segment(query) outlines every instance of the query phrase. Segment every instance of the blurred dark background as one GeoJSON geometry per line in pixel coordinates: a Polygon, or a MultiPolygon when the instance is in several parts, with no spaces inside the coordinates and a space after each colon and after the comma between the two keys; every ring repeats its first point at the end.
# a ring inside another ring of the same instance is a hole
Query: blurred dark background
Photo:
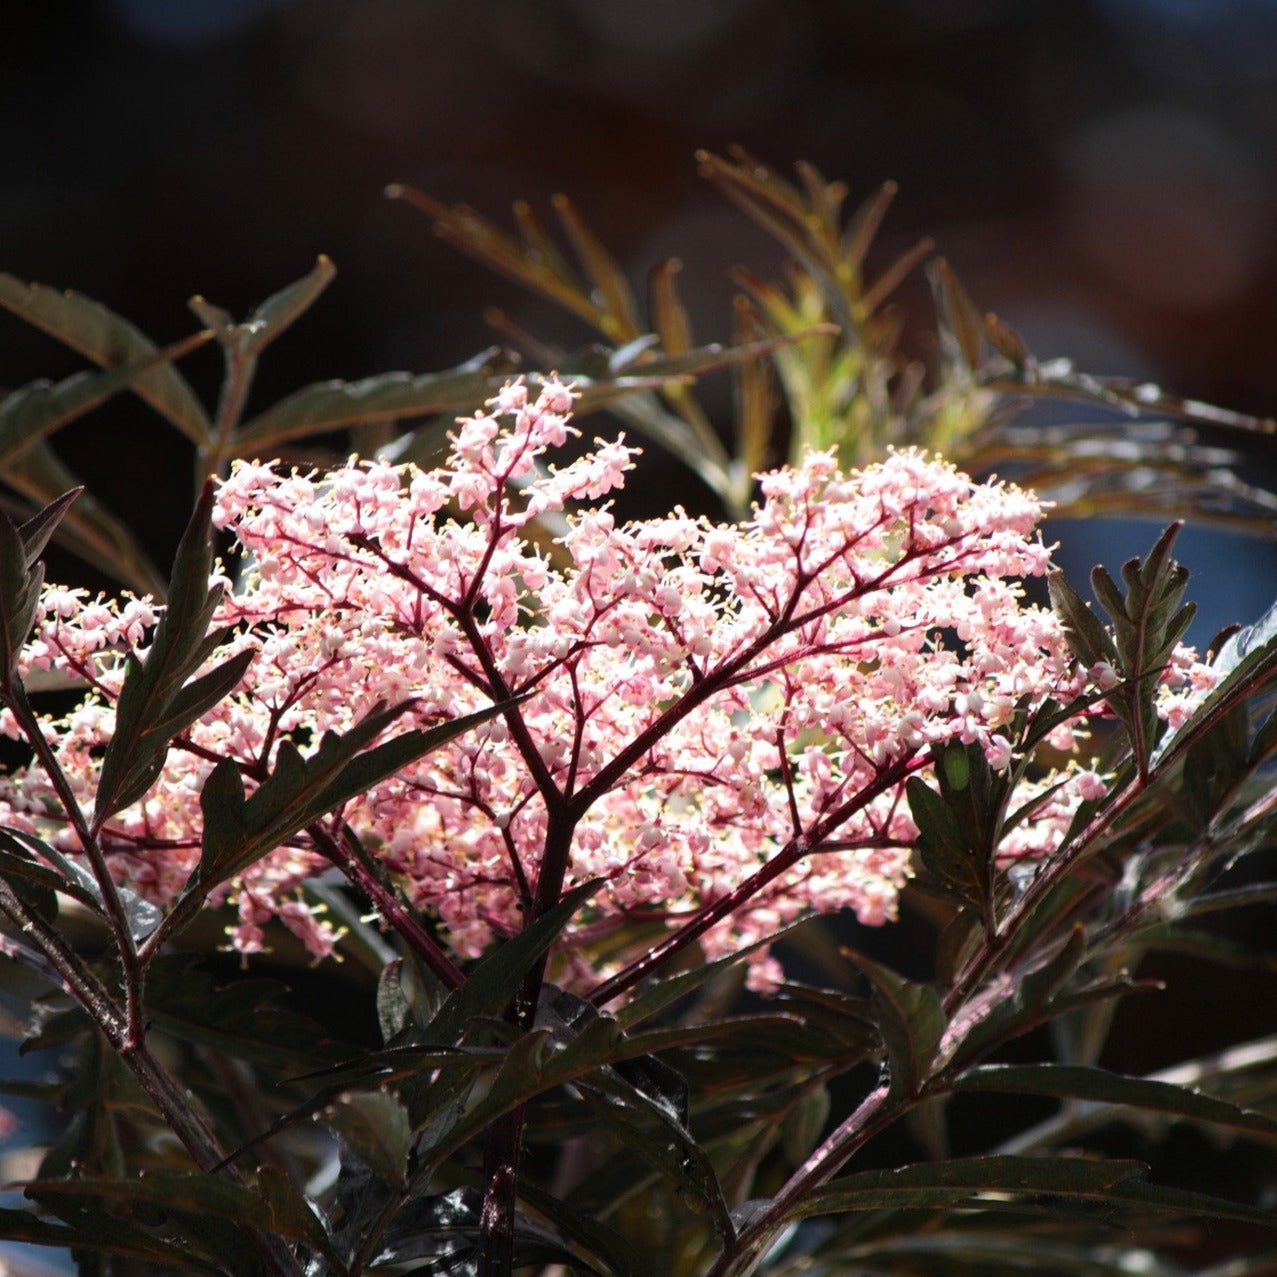
{"type": "MultiPolygon", "coordinates": [[[[68,0],[7,6],[0,65],[0,269],[99,298],[163,342],[195,328],[184,299],[197,292],[241,315],[327,252],[341,273],[319,305],[264,358],[253,401],[262,406],[306,381],[453,366],[492,341],[480,311],[498,304],[523,324],[577,345],[586,334],[433,238],[426,218],[381,193],[399,180],[507,223],[510,201],[567,191],[640,288],[651,265],[671,253],[684,258],[683,292],[702,340],[730,336],[728,266],[775,274],[780,251],[696,176],[694,150],[740,144],[784,172],[800,157],[851,183],[853,202],[893,178],[901,191],[877,248],[881,264],[923,234],[932,234],[980,307],[1001,313],[1041,356],[1069,355],[1086,371],[1150,378],[1176,393],[1264,416],[1277,415],[1277,4],[1272,0],[365,0],[68,0]]],[[[164,563],[190,504],[189,461],[180,440],[130,398],[67,431],[66,455],[113,505],[145,520],[154,555],[164,563]]],[[[1273,542],[1193,531],[1179,545],[1207,615],[1194,634],[1201,643],[1224,621],[1254,619],[1277,595],[1273,542]]],[[[1204,1050],[1273,1026],[1272,988],[1210,975],[1197,1024],[1178,1026],[1173,1051],[1204,1050]]],[[[44,336],[0,313],[0,385],[71,372],[77,361],[44,336]]],[[[1100,557],[1112,564],[1152,543],[1152,527],[1059,528],[1074,577],[1100,557]]],[[[1127,1068],[1169,1063],[1152,1030],[1135,1023],[1119,1040],[1127,1068]]],[[[1277,483],[1277,446],[1261,438],[1249,446],[1250,477],[1277,483]]],[[[212,400],[219,361],[204,350],[183,367],[212,400]]],[[[903,293],[920,332],[930,323],[930,303],[921,278],[903,293]]]]}
{"type": "MultiPolygon", "coordinates": [[[[981,308],[1004,314],[1040,356],[1071,355],[1084,370],[1151,378],[1178,393],[1266,416],[1277,412],[1277,362],[1269,352],[1277,319],[1277,5],[1268,0],[865,0],[360,0],[73,0],[10,7],[0,63],[0,270],[96,296],[163,341],[192,330],[184,299],[198,292],[240,315],[328,252],[341,275],[314,311],[262,363],[254,401],[261,405],[312,379],[452,366],[491,341],[480,311],[496,303],[526,324],[576,345],[585,333],[432,238],[426,218],[381,196],[386,182],[403,181],[506,222],[511,200],[568,192],[640,286],[650,265],[673,253],[688,263],[680,282],[702,340],[729,336],[727,267],[740,262],[768,276],[779,266],[778,249],[695,175],[694,150],[740,143],[782,172],[802,157],[851,185],[854,203],[890,177],[901,190],[878,247],[882,264],[923,233],[933,234],[981,308]]],[[[161,564],[187,511],[189,470],[181,444],[135,400],[126,398],[67,432],[63,446],[106,496],[128,504],[138,465],[148,466],[147,531],[161,564]]],[[[1218,620],[1254,618],[1277,592],[1277,560],[1264,542],[1189,535],[1179,548],[1209,592],[1199,642],[1218,620]],[[1229,558],[1225,587],[1210,569],[1229,558]]],[[[22,323],[0,314],[0,385],[71,371],[74,359],[22,323]]],[[[1084,570],[1099,552],[1110,561],[1147,546],[1153,529],[1063,529],[1068,557],[1084,570]]],[[[183,367],[213,397],[218,358],[205,350],[183,367]]],[[[921,329],[930,321],[929,301],[920,277],[903,295],[921,329]]],[[[1277,453],[1257,442],[1252,478],[1277,473],[1277,453]]]]}

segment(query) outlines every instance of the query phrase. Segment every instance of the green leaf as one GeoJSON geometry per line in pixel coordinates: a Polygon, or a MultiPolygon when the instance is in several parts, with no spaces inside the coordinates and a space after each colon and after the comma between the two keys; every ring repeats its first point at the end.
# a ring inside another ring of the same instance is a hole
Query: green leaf
{"type": "Polygon", "coordinates": [[[1277,1119],[1188,1088],[1166,1082],[1118,1074],[1096,1067],[1044,1063],[1029,1065],[983,1065],[968,1070],[953,1080],[954,1089],[1053,1096],[1160,1112],[1180,1118],[1269,1137],[1277,1135],[1277,1119]]]}
{"type": "Polygon", "coordinates": [[[932,986],[907,981],[894,972],[851,950],[844,950],[844,956],[869,979],[878,1024],[887,1055],[892,1096],[915,1096],[921,1093],[944,1031],[946,1021],[940,996],[932,986]]]}
{"type": "MultiPolygon", "coordinates": [[[[0,305],[54,337],[104,368],[143,360],[156,352],[155,344],[136,327],[97,302],[74,292],[63,292],[38,284],[25,284],[8,274],[0,274],[0,305]]],[[[170,364],[165,364],[141,375],[132,385],[138,395],[200,447],[210,441],[210,425],[206,414],[191,387],[170,364]]]]}
{"type": "Polygon", "coordinates": [[[290,395],[245,424],[235,435],[234,456],[253,457],[299,437],[376,421],[390,421],[449,411],[470,411],[483,402],[517,364],[509,353],[493,346],[459,367],[444,372],[415,375],[405,372],[385,373],[355,382],[334,380],[313,384],[290,395]]]}

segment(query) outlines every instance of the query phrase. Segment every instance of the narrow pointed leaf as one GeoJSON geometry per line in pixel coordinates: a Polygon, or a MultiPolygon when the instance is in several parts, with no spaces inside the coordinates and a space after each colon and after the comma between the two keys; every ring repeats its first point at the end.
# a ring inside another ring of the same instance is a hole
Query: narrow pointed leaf
{"type": "Polygon", "coordinates": [[[407,1111],[395,1096],[383,1090],[344,1093],[327,1106],[323,1114],[324,1119],[372,1171],[387,1183],[399,1188],[404,1185],[409,1152],[412,1144],[413,1135],[407,1111]]]}
{"type": "Polygon", "coordinates": [[[1098,619],[1060,572],[1049,573],[1047,580],[1052,606],[1066,626],[1067,637],[1074,654],[1081,663],[1089,667],[1104,661],[1116,663],[1117,653],[1112,640],[1098,619]]]}
{"type": "Polygon", "coordinates": [[[942,319],[955,338],[960,355],[968,368],[975,369],[980,362],[984,326],[978,312],[948,262],[942,258],[936,260],[931,267],[932,278],[942,319]]]}
{"type": "Polygon", "coordinates": [[[945,1017],[939,994],[931,986],[907,981],[892,971],[853,951],[845,950],[844,954],[869,980],[878,1024],[888,1058],[892,1094],[898,1096],[917,1095],[934,1058],[945,1026],[945,1017]]]}
{"type": "Polygon", "coordinates": [[[1277,1119],[1201,1092],[1167,1082],[1128,1076],[1095,1067],[1043,1063],[1031,1065],[985,1065],[967,1070],[954,1080],[955,1089],[1053,1096],[1165,1113],[1171,1116],[1271,1137],[1277,1134],[1277,1119]]]}
{"type": "Polygon", "coordinates": [[[1106,1200],[1120,1186],[1144,1174],[1144,1166],[1137,1161],[1091,1159],[1076,1157],[1026,1157],[994,1155],[904,1166],[896,1170],[868,1171],[842,1177],[810,1192],[787,1213],[790,1219],[844,1211],[944,1208],[971,1202],[988,1193],[1106,1200]]]}
{"type": "Polygon", "coordinates": [[[494,347],[450,371],[417,375],[405,372],[385,373],[354,382],[328,381],[310,385],[288,396],[245,424],[235,435],[235,454],[244,457],[258,456],[292,439],[362,424],[403,419],[450,411],[470,411],[498,388],[501,379],[518,365],[510,354],[494,347]]]}
{"type": "MultiPolygon", "coordinates": [[[[164,594],[165,580],[127,526],[114,516],[90,492],[84,491],[76,502],[66,513],[56,532],[57,539],[74,553],[112,578],[140,593],[164,594]]],[[[79,479],[45,441],[41,439],[0,469],[3,480],[33,503],[43,504],[81,486],[79,479]]]]}
{"type": "MultiPolygon", "coordinates": [[[[221,594],[220,587],[208,587],[212,564],[211,515],[214,496],[212,485],[207,483],[181,540],[175,559],[168,604],[154,632],[144,664],[130,654],[127,673],[116,706],[116,727],[103,759],[94,814],[99,827],[108,817],[142,796],[155,780],[181,716],[172,712],[186,684],[208,652],[208,627],[221,594]]],[[[197,684],[198,691],[187,696],[186,707],[196,705],[211,688],[220,686],[231,672],[242,676],[244,661],[237,656],[210,674],[211,682],[197,684]]]]}
{"type": "Polygon", "coordinates": [[[221,1277],[225,1270],[217,1260],[192,1252],[189,1248],[147,1233],[131,1222],[100,1213],[85,1225],[67,1225],[53,1223],[25,1210],[0,1209],[0,1237],[10,1242],[52,1247],[75,1252],[86,1251],[164,1266],[172,1270],[204,1272],[221,1277]]]}
{"type": "Polygon", "coordinates": [[[561,224],[580,260],[593,288],[593,300],[602,308],[607,320],[605,330],[610,340],[630,340],[641,332],[634,297],[624,273],[616,261],[589,229],[570,200],[565,195],[556,195],[552,202],[561,224]]]}
{"type": "Polygon", "coordinates": [[[44,381],[34,382],[11,393],[0,402],[0,467],[38,441],[51,435],[138,381],[156,366],[168,364],[204,344],[212,335],[206,331],[102,372],[80,372],[53,384],[44,381]]]}
{"type": "MultiPolygon", "coordinates": [[[[104,367],[113,367],[152,355],[156,345],[137,328],[101,304],[75,292],[64,292],[39,284],[26,284],[9,274],[0,274],[0,305],[104,367]]],[[[199,446],[210,440],[210,425],[205,411],[187,381],[169,364],[146,373],[134,382],[134,390],[143,399],[199,446]]]]}
{"type": "Polygon", "coordinates": [[[258,306],[243,326],[247,336],[242,348],[242,354],[256,356],[272,341],[293,325],[312,305],[332,281],[336,274],[336,267],[326,255],[320,254],[313,269],[305,276],[275,293],[258,306]]]}
{"type": "Polygon", "coordinates": [[[427,1029],[427,1044],[452,1045],[458,1042],[467,1023],[477,1017],[497,1017],[503,1013],[531,969],[547,952],[572,917],[602,887],[602,879],[597,879],[583,884],[569,892],[552,908],[521,932],[507,940],[470,970],[465,985],[451,992],[427,1029]]]}
{"type": "Polygon", "coordinates": [[[76,486],[45,506],[20,526],[18,531],[24,545],[26,566],[30,568],[38,561],[52,536],[72,505],[84,490],[76,486]]]}
{"type": "Polygon", "coordinates": [[[28,567],[26,545],[20,532],[4,513],[0,513],[0,689],[8,694],[16,678],[20,654],[34,624],[43,578],[43,565],[38,562],[28,567]]]}

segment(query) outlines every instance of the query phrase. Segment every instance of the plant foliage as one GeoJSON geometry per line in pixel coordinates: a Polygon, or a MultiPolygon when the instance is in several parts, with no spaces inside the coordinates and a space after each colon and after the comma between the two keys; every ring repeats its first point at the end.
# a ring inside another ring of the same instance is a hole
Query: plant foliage
{"type": "MultiPolygon", "coordinates": [[[[54,448],[59,429],[127,388],[189,440],[200,476],[225,477],[232,461],[278,452],[324,467],[335,459],[320,436],[337,429],[393,461],[428,457],[450,417],[499,390],[520,359],[496,346],[456,369],[314,383],[251,415],[244,411],[257,362],[333,278],[327,258],[241,321],[197,297],[198,333],[163,347],[96,301],[0,275],[0,304],[96,365],[55,385],[34,381],[0,401],[0,474],[27,517],[0,516],[0,695],[6,726],[48,781],[37,817],[0,829],[0,912],[5,996],[25,1050],[56,1048],[64,1064],[51,1080],[6,1082],[9,1092],[49,1102],[67,1121],[23,1184],[28,1206],[0,1211],[0,1239],[69,1250],[82,1273],[289,1275],[574,1273],[613,1277],[1150,1271],[1256,1277],[1273,1269],[1271,1150],[1277,1138],[1277,1036],[1137,1074],[1104,1063],[1114,1026],[1138,997],[1173,1031],[1186,1008],[1141,970],[1161,954],[1271,969],[1272,951],[1217,923],[1272,908],[1277,610],[1227,638],[1168,712],[1192,608],[1172,526],[1116,577],[1096,567],[1093,606],[1057,574],[1049,598],[1087,685],[1075,695],[1009,703],[999,736],[917,743],[881,776],[912,823],[915,881],[906,897],[932,947],[900,970],[858,932],[799,922],[709,961],[697,943],[749,895],[727,887],[689,923],[636,907],[618,923],[598,905],[610,883],[574,878],[566,858],[528,887],[520,919],[477,957],[457,951],[394,866],[350,827],[350,805],[422,761],[498,727],[524,747],[526,699],[539,693],[450,656],[485,704],[454,707],[431,727],[407,726],[416,702],[376,703],[343,731],[275,736],[257,761],[208,756],[195,867],[162,906],[123,881],[103,834],[120,811],[145,802],[173,753],[209,751],[192,726],[241,691],[257,656],[221,619],[228,589],[214,569],[213,486],[202,483],[166,585],[121,520],[79,491],[54,448]],[[63,770],[29,649],[43,590],[42,554],[53,537],[131,587],[167,593],[159,623],[119,655],[123,682],[89,688],[115,712],[91,793],[63,770]],[[342,923],[347,964],[308,971],[278,926],[270,979],[221,953],[225,902],[268,857],[309,850],[324,859],[306,890],[342,923]],[[1059,729],[1093,718],[1098,777],[1048,856],[1019,852],[1073,773],[1046,771],[1059,729]],[[218,405],[203,405],[176,362],[214,340],[226,363],[218,405]],[[741,992],[765,945],[776,942],[789,971],[764,999],[741,992]],[[1207,1132],[1195,1178],[1163,1154],[1181,1131],[1207,1132]],[[1213,1175],[1231,1161],[1255,1174],[1213,1175]]],[[[580,351],[552,348],[495,316],[503,339],[528,348],[552,394],[551,368],[577,387],[576,415],[603,410],[689,466],[734,519],[748,514],[760,468],[820,448],[865,467],[894,445],[934,448],[969,471],[1007,470],[1075,516],[1120,511],[1268,527],[1277,497],[1235,478],[1232,453],[1196,440],[1194,422],[1241,437],[1268,424],[1034,357],[1003,320],[979,312],[946,262],[930,261],[940,361],[925,370],[903,352],[903,320],[889,299],[932,250],[926,241],[882,269],[870,265],[891,187],[844,215],[847,189],[800,164],[795,183],[739,153],[699,157],[706,180],[776,238],[789,259],[778,283],[741,270],[729,344],[697,344],[676,289],[677,261],[654,267],[643,306],[623,270],[565,197],[553,202],[554,227],[519,203],[512,234],[471,210],[396,186],[450,244],[567,310],[592,332],[580,351]],[[1015,405],[1057,395],[1126,415],[1121,425],[1016,426],[1015,405]],[[723,368],[735,378],[737,413],[725,438],[696,398],[699,378],[723,368]]],[[[553,788],[549,766],[530,761],[550,813],[546,845],[595,793],[553,788]]],[[[483,620],[473,600],[426,581],[419,592],[473,636],[483,620]]],[[[797,835],[745,886],[756,892],[810,850],[797,835]]],[[[657,772],[655,732],[624,764],[657,772]]],[[[689,699],[716,690],[690,655],[689,699]]],[[[779,749],[769,769],[793,800],[788,754],[779,749]]],[[[406,574],[383,545],[349,545],[406,574]]]]}

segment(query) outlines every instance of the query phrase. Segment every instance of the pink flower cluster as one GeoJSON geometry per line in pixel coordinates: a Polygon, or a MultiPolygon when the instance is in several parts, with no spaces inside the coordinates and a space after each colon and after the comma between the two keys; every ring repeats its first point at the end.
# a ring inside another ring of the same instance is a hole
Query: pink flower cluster
{"type": "MultiPolygon", "coordinates": [[[[618,437],[557,466],[546,459],[570,437],[571,389],[551,380],[534,399],[522,382],[507,386],[483,412],[459,422],[446,463],[431,471],[354,459],[333,472],[305,473],[239,462],[218,493],[215,518],[247,555],[217,619],[257,653],[240,688],[177,741],[151,794],[107,824],[105,846],[119,878],[162,905],[173,899],[198,861],[201,786],[218,758],[241,761],[250,789],[286,736],[306,750],[324,731],[348,729],[378,702],[413,702],[402,722],[429,725],[517,696],[516,706],[366,793],[333,817],[351,827],[463,957],[524,926],[550,846],[567,848],[565,886],[598,876],[607,881],[562,951],[560,978],[585,980],[606,968],[597,949],[632,921],[678,926],[735,891],[736,907],[702,938],[710,956],[765,937],[796,916],[848,907],[870,925],[892,919],[916,834],[902,791],[908,775],[927,768],[933,742],[978,742],[995,769],[1012,764],[1016,707],[1072,696],[1084,685],[1053,613],[1025,602],[1019,580],[1045,572],[1049,557],[1035,530],[1043,510],[1032,495],[1004,483],[976,483],[943,462],[911,449],[848,475],[828,453],[761,477],[761,498],[748,522],[723,524],[682,512],[627,524],[599,499],[622,487],[636,452],[618,437]]],[[[76,674],[90,689],[77,708],[47,729],[84,806],[91,809],[101,745],[111,734],[125,646],[141,642],[156,610],[145,599],[108,604],[50,588],[25,664],[76,674]]],[[[240,916],[233,942],[245,952],[262,947],[264,922],[277,916],[321,956],[338,936],[304,898],[304,884],[328,864],[301,837],[254,867],[230,888],[240,916]]],[[[76,848],[43,774],[35,767],[2,782],[0,819],[76,848]]],[[[1045,811],[1002,850],[1005,858],[1049,853],[1079,801],[1103,783],[1075,765],[1045,811]]],[[[1052,746],[1072,749],[1075,723],[1054,733],[1052,746]]]]}

